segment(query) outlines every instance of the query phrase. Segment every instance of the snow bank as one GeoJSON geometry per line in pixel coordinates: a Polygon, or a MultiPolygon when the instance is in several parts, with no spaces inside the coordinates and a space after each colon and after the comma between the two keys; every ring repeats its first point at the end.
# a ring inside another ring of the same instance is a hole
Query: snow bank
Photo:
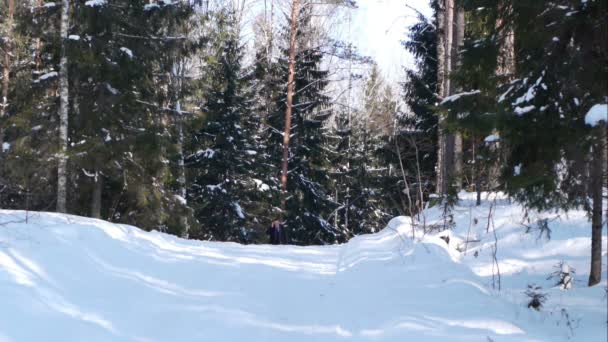
{"type": "MultiPolygon", "coordinates": [[[[585,288],[588,265],[590,227],[584,213],[530,215],[531,220],[548,219],[553,239],[539,238],[538,232],[524,233],[522,209],[499,197],[493,209],[498,246],[497,255],[501,278],[501,292],[492,287],[494,230],[486,231],[489,208],[494,198],[486,199],[481,207],[474,207],[473,194],[461,194],[463,199],[453,212],[456,224],[452,232],[426,233],[419,227],[413,230],[410,217],[397,217],[377,234],[355,237],[345,245],[314,247],[276,246],[252,246],[183,240],[169,235],[91,219],[59,214],[0,211],[0,341],[302,341],[606,341],[606,302],[604,286],[585,288]],[[572,290],[562,290],[547,278],[561,260],[576,270],[572,290]],[[525,288],[531,282],[541,285],[550,296],[540,313],[526,308],[525,288]]],[[[441,223],[439,208],[430,208],[424,215],[428,227],[441,223]]]]}

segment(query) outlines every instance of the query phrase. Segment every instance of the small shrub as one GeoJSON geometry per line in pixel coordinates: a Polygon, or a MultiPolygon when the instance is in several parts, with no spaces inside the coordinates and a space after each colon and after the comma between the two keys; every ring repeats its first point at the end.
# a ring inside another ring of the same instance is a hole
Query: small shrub
{"type": "MultiPolygon", "coordinates": [[[[536,222],[536,227],[534,227],[529,225],[525,225],[526,229],[526,233],[529,233],[534,230],[538,231],[538,235],[537,239],[541,239],[544,235],[547,241],[551,239],[551,234],[552,232],[549,226],[549,220],[547,219],[541,219],[537,221],[536,222]]],[[[529,217],[528,220],[529,222],[529,217]]]]}
{"type": "Polygon", "coordinates": [[[540,311],[549,296],[545,293],[541,293],[542,287],[538,286],[534,284],[530,284],[525,292],[525,294],[529,299],[527,307],[540,311]]]}
{"type": "Polygon", "coordinates": [[[559,286],[561,288],[566,290],[572,288],[574,281],[575,269],[571,267],[563,261],[561,261],[553,267],[557,270],[550,274],[547,280],[551,280],[552,279],[556,281],[555,286],[559,286]]]}

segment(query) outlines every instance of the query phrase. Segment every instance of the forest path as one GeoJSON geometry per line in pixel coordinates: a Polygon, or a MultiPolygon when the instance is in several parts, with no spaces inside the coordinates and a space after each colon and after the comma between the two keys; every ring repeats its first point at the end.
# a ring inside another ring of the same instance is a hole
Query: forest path
{"type": "MultiPolygon", "coordinates": [[[[133,227],[73,216],[48,213],[30,213],[26,224],[24,211],[0,211],[0,341],[271,341],[487,341],[487,336],[496,341],[535,341],[566,340],[571,334],[566,326],[555,329],[556,315],[532,312],[522,304],[522,284],[546,277],[546,272],[564,245],[547,245],[547,249],[526,249],[527,257],[538,275],[514,256],[500,260],[520,267],[512,273],[504,264],[503,291],[499,293],[491,288],[491,275],[482,275],[490,261],[487,254],[489,240],[478,244],[480,258],[466,257],[437,236],[428,235],[413,242],[408,218],[397,218],[384,230],[376,234],[356,237],[344,245],[307,247],[285,246],[244,246],[232,243],[191,241],[156,232],[145,232],[133,227]],[[523,271],[532,273],[519,279],[523,271]]],[[[551,294],[558,301],[550,304],[566,307],[584,329],[577,329],[573,334],[593,341],[605,331],[601,315],[606,309],[599,300],[604,289],[597,287],[551,294]]],[[[569,243],[572,260],[585,261],[574,257],[587,247],[588,239],[574,237],[557,243],[569,243]]],[[[514,241],[505,219],[499,222],[506,249],[510,239],[514,241]]],[[[451,233],[455,244],[466,231],[464,224],[451,233]]],[[[467,211],[459,209],[456,220],[469,223],[461,215],[467,211]]],[[[496,215],[507,215],[500,209],[496,215]]]]}

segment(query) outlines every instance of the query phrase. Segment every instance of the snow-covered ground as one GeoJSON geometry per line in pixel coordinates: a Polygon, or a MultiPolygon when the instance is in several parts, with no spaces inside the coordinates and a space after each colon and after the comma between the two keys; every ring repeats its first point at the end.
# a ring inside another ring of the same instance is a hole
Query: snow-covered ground
{"type": "MultiPolygon", "coordinates": [[[[590,248],[590,225],[584,212],[530,214],[530,223],[526,220],[522,209],[504,199],[496,199],[492,214],[494,226],[487,227],[491,199],[486,199],[481,207],[474,207],[473,194],[463,194],[463,200],[453,211],[455,226],[451,232],[449,245],[437,234],[412,231],[409,218],[396,218],[379,234],[357,237],[344,245],[320,247],[268,246],[243,246],[235,244],[188,241],[156,232],[148,233],[132,227],[72,216],[48,213],[28,213],[17,211],[0,211],[0,341],[213,341],[295,341],[603,341],[607,340],[606,272],[601,285],[587,289],[590,248]],[[576,270],[572,290],[562,290],[547,279],[561,260],[576,270]],[[528,299],[524,292],[531,283],[542,287],[549,299],[539,312],[526,308],[528,299]],[[522,222],[534,228],[537,220],[547,218],[552,237],[549,241],[536,230],[526,234],[522,222]],[[493,257],[495,242],[501,288],[498,292],[497,268],[493,257]]],[[[437,223],[441,213],[437,207],[425,211],[427,225],[437,223]]],[[[606,238],[604,234],[604,257],[606,253],[606,238]]]]}

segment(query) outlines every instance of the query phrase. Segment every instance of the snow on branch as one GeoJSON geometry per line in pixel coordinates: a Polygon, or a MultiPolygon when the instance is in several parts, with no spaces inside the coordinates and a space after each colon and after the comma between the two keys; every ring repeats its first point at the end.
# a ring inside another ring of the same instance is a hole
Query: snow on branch
{"type": "Polygon", "coordinates": [[[458,100],[462,97],[465,96],[469,96],[481,93],[481,91],[479,90],[472,90],[472,91],[455,94],[445,97],[441,103],[442,105],[448,102],[453,102],[458,100]]]}
{"type": "Polygon", "coordinates": [[[585,117],[585,123],[592,126],[598,126],[601,121],[608,122],[608,104],[596,104],[590,108],[585,117]]]}

